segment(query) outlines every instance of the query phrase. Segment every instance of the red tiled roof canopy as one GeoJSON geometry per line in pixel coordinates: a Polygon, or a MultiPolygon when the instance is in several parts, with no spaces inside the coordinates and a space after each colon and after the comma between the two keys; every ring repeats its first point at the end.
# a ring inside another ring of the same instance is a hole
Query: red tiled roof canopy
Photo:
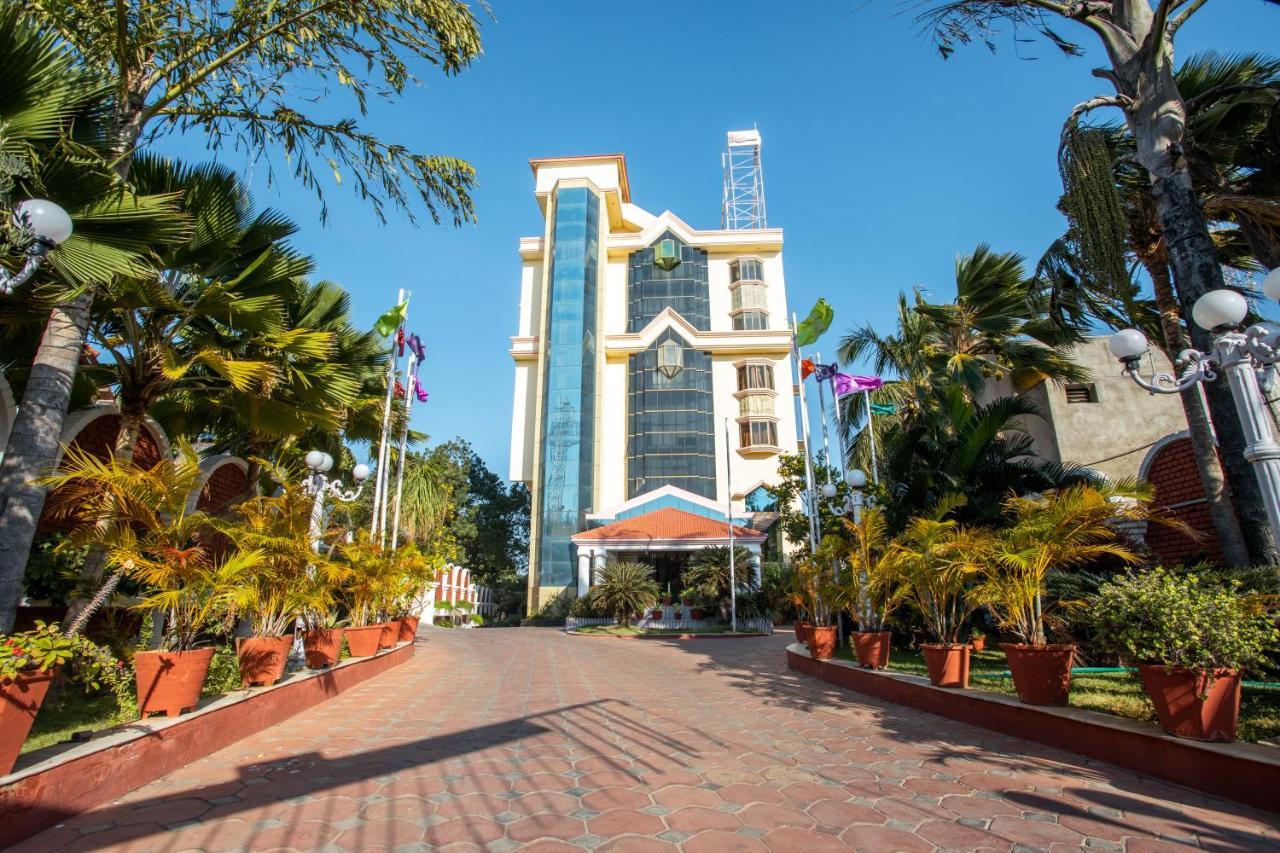
{"type": "MultiPolygon", "coordinates": [[[[651,540],[725,541],[728,537],[728,525],[724,522],[674,508],[664,508],[636,517],[620,520],[601,527],[579,533],[570,538],[575,542],[628,540],[646,541],[651,540]]],[[[733,524],[733,538],[753,542],[762,542],[768,537],[760,532],[733,524]]]]}

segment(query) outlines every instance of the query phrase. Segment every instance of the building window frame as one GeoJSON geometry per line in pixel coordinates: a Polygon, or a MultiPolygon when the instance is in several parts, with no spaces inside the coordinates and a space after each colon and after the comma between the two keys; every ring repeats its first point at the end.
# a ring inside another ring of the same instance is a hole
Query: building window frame
{"type": "Polygon", "coordinates": [[[735,331],[765,331],[769,329],[769,311],[758,308],[737,308],[730,312],[732,326],[735,331]],[[747,325],[746,317],[757,318],[758,325],[747,325]]]}
{"type": "Polygon", "coordinates": [[[1065,400],[1069,405],[1099,403],[1096,385],[1092,383],[1071,383],[1064,386],[1065,400]]]}
{"type": "Polygon", "coordinates": [[[741,256],[730,261],[729,267],[731,286],[744,282],[751,283],[766,284],[764,273],[764,259],[758,256],[741,256]],[[755,270],[749,270],[757,275],[743,275],[742,270],[744,264],[755,264],[755,270]]]}
{"type": "Polygon", "coordinates": [[[744,451],[761,451],[776,452],[780,450],[778,442],[778,421],[777,417],[755,416],[737,418],[739,429],[739,441],[740,449],[744,451]]]}
{"type": "Polygon", "coordinates": [[[751,359],[735,363],[738,392],[776,391],[775,366],[773,360],[763,359],[751,359]]]}

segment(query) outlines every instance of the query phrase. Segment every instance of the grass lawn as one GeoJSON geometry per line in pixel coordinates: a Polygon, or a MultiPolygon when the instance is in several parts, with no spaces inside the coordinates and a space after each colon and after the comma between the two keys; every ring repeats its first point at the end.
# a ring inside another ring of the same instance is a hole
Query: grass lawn
{"type": "MultiPolygon", "coordinates": [[[[1155,722],[1154,709],[1136,673],[1116,673],[1112,674],[1078,674],[1073,676],[1070,697],[1071,706],[1115,715],[1141,721],[1155,722]]],[[[1280,737],[1280,690],[1245,687],[1242,694],[1239,740],[1256,741],[1280,737]]],[[[970,689],[1017,695],[1010,677],[982,677],[983,673],[996,674],[1007,670],[1005,655],[1000,651],[989,650],[972,655],[970,689]]],[[[888,669],[927,677],[927,669],[922,654],[893,648],[888,669]]],[[[854,661],[852,649],[845,645],[838,650],[837,658],[854,661]]]]}
{"type": "Polygon", "coordinates": [[[626,635],[671,635],[694,634],[716,634],[728,632],[728,626],[719,625],[710,627],[701,627],[695,630],[687,629],[670,629],[638,628],[634,626],[608,625],[593,625],[576,628],[576,633],[589,634],[626,635]]]}

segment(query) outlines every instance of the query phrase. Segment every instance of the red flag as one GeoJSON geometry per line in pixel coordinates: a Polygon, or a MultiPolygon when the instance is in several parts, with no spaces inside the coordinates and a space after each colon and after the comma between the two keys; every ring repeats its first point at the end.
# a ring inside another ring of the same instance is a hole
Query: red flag
{"type": "Polygon", "coordinates": [[[801,361],[801,377],[802,381],[814,373],[816,369],[814,362],[810,359],[807,358],[801,361]]]}
{"type": "Polygon", "coordinates": [[[394,389],[393,393],[396,399],[405,399],[406,395],[405,388],[399,379],[397,379],[394,384],[394,389]]]}
{"type": "Polygon", "coordinates": [[[398,356],[403,357],[405,349],[405,336],[403,326],[397,330],[396,341],[398,348],[398,356]]]}

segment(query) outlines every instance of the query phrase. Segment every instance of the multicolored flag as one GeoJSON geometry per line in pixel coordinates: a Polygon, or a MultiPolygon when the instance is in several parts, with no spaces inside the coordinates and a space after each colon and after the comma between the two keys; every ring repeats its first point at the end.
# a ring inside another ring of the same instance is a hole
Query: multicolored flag
{"type": "Polygon", "coordinates": [[[375,331],[382,337],[387,337],[397,332],[403,324],[407,314],[408,300],[405,300],[380,316],[374,326],[375,331]]]}
{"type": "Polygon", "coordinates": [[[819,337],[827,331],[833,320],[833,308],[821,297],[811,310],[807,318],[796,327],[796,346],[801,347],[810,345],[817,341],[819,337]]]}
{"type": "Polygon", "coordinates": [[[812,374],[816,380],[820,382],[829,380],[837,374],[838,365],[834,364],[814,364],[814,369],[812,374]]]}

